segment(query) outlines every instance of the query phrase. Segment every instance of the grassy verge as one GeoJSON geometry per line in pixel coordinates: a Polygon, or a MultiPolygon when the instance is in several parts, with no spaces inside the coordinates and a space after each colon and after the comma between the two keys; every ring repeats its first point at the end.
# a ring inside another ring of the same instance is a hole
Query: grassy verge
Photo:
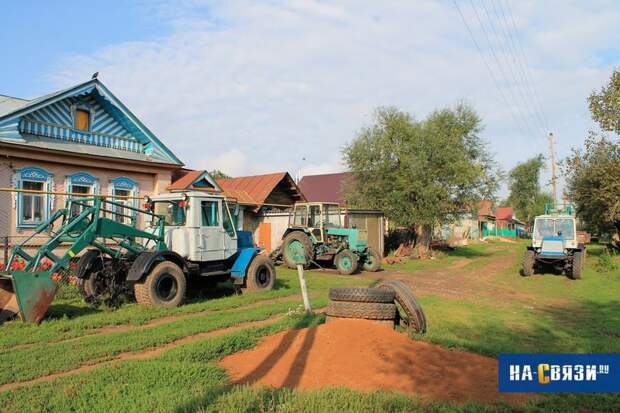
{"type": "MultiPolygon", "coordinates": [[[[85,303],[71,290],[64,292],[51,306],[47,317],[39,326],[16,321],[0,324],[0,355],[12,351],[13,346],[23,344],[48,343],[82,336],[102,327],[127,324],[142,325],[159,318],[208,311],[220,311],[229,310],[273,299],[299,294],[300,290],[296,272],[279,266],[276,288],[271,291],[258,293],[235,295],[232,288],[225,285],[206,296],[193,297],[189,303],[181,307],[169,309],[157,308],[146,308],[134,303],[127,303],[116,309],[101,307],[95,308],[85,303]]],[[[310,294],[314,297],[326,297],[328,287],[368,283],[369,281],[360,278],[320,274],[308,272],[308,282],[310,294]]]]}

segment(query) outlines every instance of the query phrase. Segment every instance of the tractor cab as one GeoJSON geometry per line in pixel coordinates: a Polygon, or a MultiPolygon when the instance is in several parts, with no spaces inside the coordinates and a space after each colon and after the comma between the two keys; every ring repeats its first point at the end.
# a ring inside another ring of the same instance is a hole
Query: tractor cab
{"type": "Polygon", "coordinates": [[[289,217],[289,228],[296,228],[303,229],[310,232],[317,242],[322,243],[326,241],[327,237],[327,230],[331,228],[342,228],[340,209],[340,205],[336,203],[296,203],[292,213],[289,217]]]}
{"type": "Polygon", "coordinates": [[[168,247],[190,261],[216,261],[228,259],[237,252],[238,244],[238,236],[231,213],[223,196],[193,191],[157,195],[146,199],[147,209],[152,210],[155,215],[163,216],[165,224],[165,242],[168,247]]]}

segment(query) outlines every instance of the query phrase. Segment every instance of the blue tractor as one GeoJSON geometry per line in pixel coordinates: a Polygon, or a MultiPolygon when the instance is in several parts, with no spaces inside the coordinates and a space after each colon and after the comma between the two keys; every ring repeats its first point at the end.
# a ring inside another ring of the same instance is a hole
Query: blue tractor
{"type": "Polygon", "coordinates": [[[576,220],[572,204],[555,208],[545,205],[545,214],[535,218],[531,245],[527,247],[523,260],[522,274],[527,277],[534,274],[545,265],[553,267],[556,271],[565,272],[572,279],[581,279],[586,256],[586,249],[584,244],[578,241],[576,227],[576,220]]]}

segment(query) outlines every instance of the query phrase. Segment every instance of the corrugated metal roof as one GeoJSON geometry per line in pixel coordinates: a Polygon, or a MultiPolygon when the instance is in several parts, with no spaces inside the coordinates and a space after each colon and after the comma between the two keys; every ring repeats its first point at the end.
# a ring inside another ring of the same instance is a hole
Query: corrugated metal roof
{"type": "Polygon", "coordinates": [[[29,100],[8,96],[0,95],[0,116],[18,110],[23,107],[29,104],[29,100]]]}
{"type": "Polygon", "coordinates": [[[293,186],[297,189],[290,175],[286,172],[280,172],[271,174],[259,175],[217,180],[218,183],[226,193],[230,192],[231,194],[238,191],[244,191],[251,199],[253,204],[259,205],[265,204],[267,199],[281,181],[285,179],[289,179],[293,186]]]}
{"type": "Polygon", "coordinates": [[[495,213],[496,219],[499,220],[512,220],[513,218],[513,208],[511,207],[497,207],[495,213]]]}
{"type": "Polygon", "coordinates": [[[354,175],[348,171],[343,173],[339,173],[315,175],[304,176],[300,181],[299,186],[305,197],[310,202],[335,202],[344,205],[346,202],[344,192],[345,187],[351,183],[354,175]]]}
{"type": "Polygon", "coordinates": [[[244,190],[240,190],[228,189],[229,190],[224,190],[224,194],[227,198],[231,198],[236,200],[239,204],[252,205],[256,204],[255,200],[244,190]]]}

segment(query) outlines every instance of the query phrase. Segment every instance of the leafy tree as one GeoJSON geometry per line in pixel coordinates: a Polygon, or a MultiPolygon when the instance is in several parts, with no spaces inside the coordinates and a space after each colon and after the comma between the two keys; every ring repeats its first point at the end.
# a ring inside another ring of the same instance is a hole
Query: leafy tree
{"type": "Polygon", "coordinates": [[[215,179],[228,179],[233,178],[230,176],[218,169],[215,169],[209,172],[209,174],[215,179]]]}
{"type": "Polygon", "coordinates": [[[528,225],[532,225],[535,217],[544,213],[544,207],[546,203],[552,203],[552,198],[550,194],[541,192],[540,183],[540,175],[545,166],[543,154],[538,155],[521,163],[520,163],[511,170],[508,174],[508,181],[509,195],[504,205],[513,207],[516,216],[528,225]]]}
{"type": "Polygon", "coordinates": [[[613,230],[620,235],[620,145],[591,132],[586,140],[584,149],[573,149],[572,153],[563,163],[563,172],[566,177],[567,186],[566,191],[571,200],[576,204],[577,212],[585,221],[589,229],[599,233],[606,233],[613,230]]]}
{"type": "Polygon", "coordinates": [[[396,225],[414,229],[417,250],[422,258],[427,255],[433,227],[454,220],[458,214],[468,210],[480,200],[491,196],[497,189],[497,174],[494,170],[495,166],[485,144],[478,136],[482,128],[480,119],[472,108],[464,104],[460,104],[453,108],[437,110],[421,121],[417,121],[409,114],[394,108],[381,108],[376,111],[373,124],[362,129],[357,136],[343,151],[344,161],[355,177],[354,184],[346,195],[351,206],[380,209],[396,225]]]}
{"type": "Polygon", "coordinates": [[[601,128],[606,131],[612,131],[620,135],[620,71],[615,69],[611,76],[609,83],[601,89],[599,93],[593,92],[588,99],[590,112],[593,119],[598,122],[601,128]]]}

